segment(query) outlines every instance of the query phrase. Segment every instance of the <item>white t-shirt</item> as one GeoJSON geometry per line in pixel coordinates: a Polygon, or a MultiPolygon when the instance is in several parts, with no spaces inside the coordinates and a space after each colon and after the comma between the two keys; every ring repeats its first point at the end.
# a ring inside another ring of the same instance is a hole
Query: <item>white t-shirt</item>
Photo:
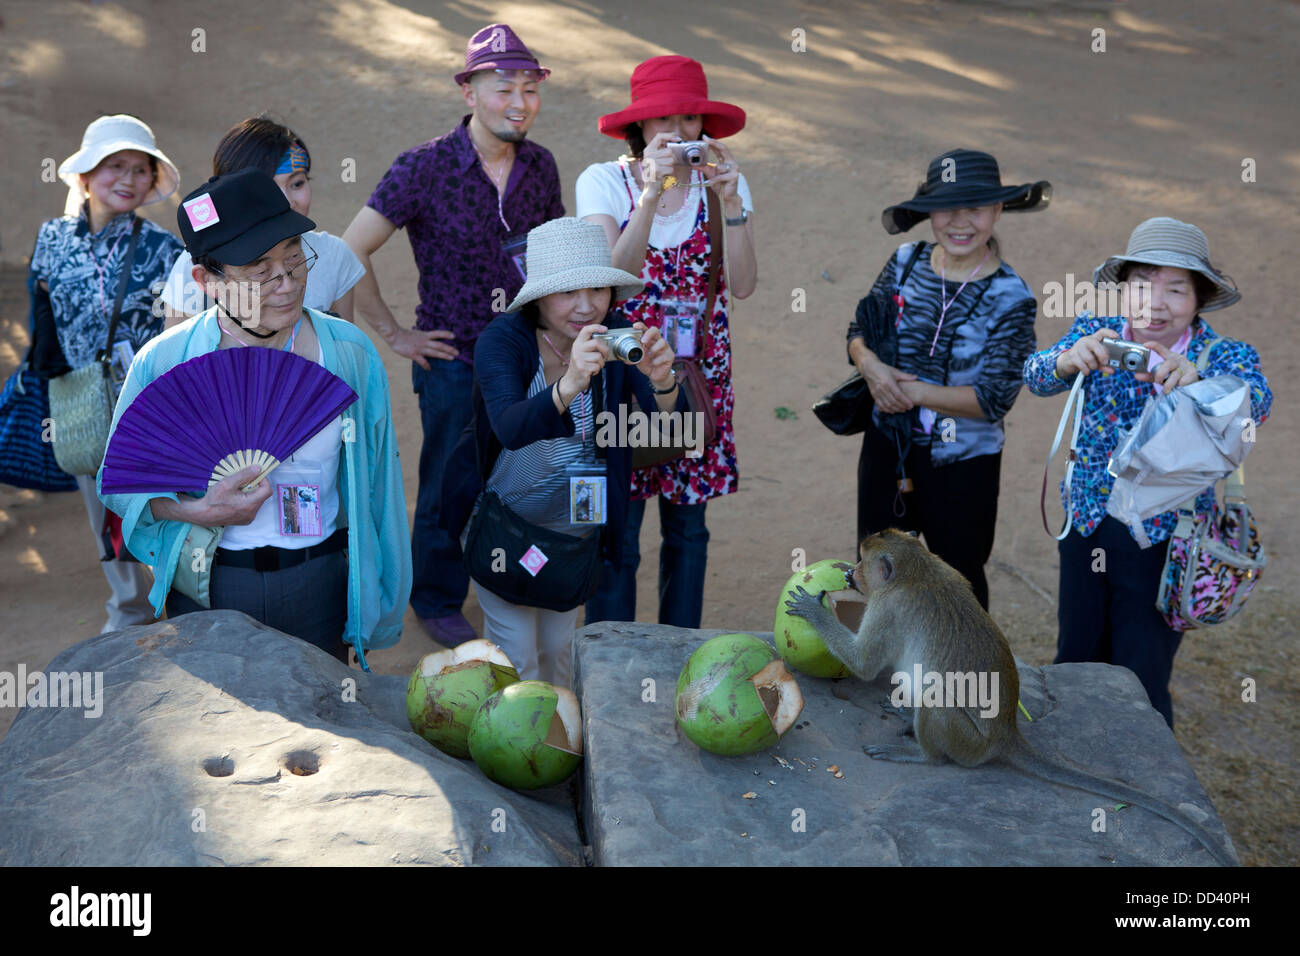
{"type": "MultiPolygon", "coordinates": [[[[221,549],[242,550],[268,545],[288,549],[298,549],[321,543],[337,530],[340,501],[338,489],[338,475],[343,435],[343,422],[341,414],[322,428],[291,456],[270,472],[266,479],[271,484],[273,493],[260,507],[251,524],[226,526],[220,542],[221,549]]],[[[322,364],[318,345],[316,361],[322,364]]]]}
{"type": "MultiPolygon", "coordinates": [[[[336,301],[344,296],[365,274],[365,269],[347,244],[340,238],[322,231],[304,233],[304,237],[319,258],[308,274],[304,306],[322,311],[329,310],[336,301]]],[[[200,287],[193,283],[191,276],[193,260],[187,251],[183,251],[174,264],[160,299],[174,310],[194,315],[213,305],[200,287]]]]}
{"type": "MultiPolygon", "coordinates": [[[[620,226],[628,218],[640,191],[623,158],[616,161],[593,164],[581,173],[576,183],[576,216],[580,219],[599,214],[609,215],[620,226]]],[[[682,210],[668,217],[656,215],[649,235],[649,244],[657,249],[673,248],[685,241],[693,230],[700,203],[704,198],[704,187],[689,188],[682,210]]],[[[745,210],[753,213],[753,202],[745,176],[741,173],[736,186],[745,210]]],[[[698,183],[702,177],[697,173],[692,173],[692,179],[698,183]]]]}

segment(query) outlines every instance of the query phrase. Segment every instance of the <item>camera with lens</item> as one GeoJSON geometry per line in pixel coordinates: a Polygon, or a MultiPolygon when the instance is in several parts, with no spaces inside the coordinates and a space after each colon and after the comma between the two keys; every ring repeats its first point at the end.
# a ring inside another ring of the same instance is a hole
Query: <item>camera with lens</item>
{"type": "Polygon", "coordinates": [[[1132,371],[1145,371],[1149,363],[1150,349],[1136,343],[1121,341],[1114,339],[1104,339],[1102,343],[1106,350],[1108,365],[1114,368],[1132,371]]]}
{"type": "Polygon", "coordinates": [[[611,356],[627,364],[636,365],[641,361],[644,355],[644,350],[641,343],[642,331],[635,329],[621,329],[608,332],[594,334],[591,338],[604,340],[609,347],[611,356]]]}
{"type": "Polygon", "coordinates": [[[687,141],[667,144],[673,156],[676,163],[689,166],[703,166],[708,163],[709,149],[709,143],[702,141],[687,141]]]}

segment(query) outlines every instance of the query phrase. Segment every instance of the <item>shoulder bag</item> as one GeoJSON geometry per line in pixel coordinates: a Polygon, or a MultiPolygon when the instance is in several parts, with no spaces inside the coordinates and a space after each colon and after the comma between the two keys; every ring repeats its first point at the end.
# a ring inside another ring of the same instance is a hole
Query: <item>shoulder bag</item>
{"type": "MultiPolygon", "coordinates": [[[[1155,606],[1173,630],[1183,631],[1220,624],[1238,613],[1259,580],[1267,561],[1255,520],[1245,496],[1243,467],[1226,477],[1222,507],[1216,501],[1211,513],[1195,513],[1196,494],[1179,506],[1176,527],[1170,539],[1155,606]]],[[[1214,345],[1230,340],[1221,337],[1206,345],[1196,361],[1198,372],[1203,375],[1214,345]]]]}
{"type": "MultiPolygon", "coordinates": [[[[870,423],[874,402],[867,383],[859,371],[822,397],[811,409],[818,418],[834,434],[849,435],[861,433],[870,423]]],[[[894,364],[897,359],[896,321],[902,312],[902,304],[895,295],[896,313],[890,308],[891,303],[884,297],[867,295],[859,302],[857,319],[866,337],[866,346],[888,364],[894,364]],[[892,358],[886,358],[892,351],[887,345],[891,329],[893,343],[892,358]]],[[[907,280],[925,244],[919,240],[895,288],[900,289],[907,280]]]]}
{"type": "MultiPolygon", "coordinates": [[[[561,612],[571,610],[586,602],[595,592],[602,564],[600,529],[582,538],[531,524],[503,503],[497,493],[486,486],[498,456],[486,454],[480,446],[477,454],[483,486],[470,517],[462,552],[465,569],[475,582],[502,599],[519,606],[543,608],[561,612]]],[[[603,407],[603,375],[591,382],[593,401],[603,407]]],[[[597,457],[605,458],[604,448],[597,442],[597,457]]],[[[474,428],[476,447],[478,430],[474,428]]]]}
{"type": "Polygon", "coordinates": [[[117,389],[113,380],[111,364],[113,342],[143,220],[136,216],[119,279],[105,348],[99,351],[92,363],[50,380],[49,393],[53,433],[54,455],[61,469],[72,475],[96,475],[103,460],[114,409],[117,389]]]}
{"type": "MultiPolygon", "coordinates": [[[[632,451],[632,465],[634,469],[663,464],[683,457],[691,452],[700,450],[717,439],[717,422],[716,409],[707,380],[695,357],[677,359],[673,365],[678,384],[685,392],[691,413],[703,414],[703,438],[699,445],[688,448],[684,443],[635,447],[632,451]]],[[[702,347],[696,354],[707,354],[711,343],[711,327],[719,275],[723,262],[723,230],[721,202],[712,188],[706,188],[706,197],[710,252],[706,303],[702,321],[702,347]]],[[[632,402],[639,408],[639,404],[633,396],[632,402]]]]}

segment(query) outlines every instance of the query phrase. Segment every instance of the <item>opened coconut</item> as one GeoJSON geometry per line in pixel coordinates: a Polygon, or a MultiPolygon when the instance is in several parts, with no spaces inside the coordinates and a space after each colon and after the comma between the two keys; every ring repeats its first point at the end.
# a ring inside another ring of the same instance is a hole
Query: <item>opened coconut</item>
{"type": "Polygon", "coordinates": [[[795,589],[800,586],[813,595],[826,591],[822,604],[850,629],[856,632],[863,612],[862,595],[853,587],[850,577],[855,565],[840,560],[826,559],[815,563],[792,576],[783,588],[778,603],[774,627],[774,638],[777,651],[792,668],[811,676],[833,678],[847,677],[851,671],[830,652],[808,620],[790,614],[785,601],[795,598],[795,589]]]}
{"type": "Polygon", "coordinates": [[[579,701],[570,690],[542,681],[522,681],[508,686],[491,696],[479,709],[473,720],[468,737],[469,754],[488,777],[499,784],[522,790],[530,790],[557,784],[568,778],[581,763],[582,747],[579,701]]]}
{"type": "Polygon", "coordinates": [[[470,757],[467,740],[473,718],[482,703],[499,690],[519,681],[519,675],[503,651],[487,639],[476,639],[455,647],[426,655],[415,668],[408,683],[407,712],[412,728],[437,748],[450,755],[460,758],[470,757]]]}
{"type": "Polygon", "coordinates": [[[743,755],[774,745],[796,720],[804,704],[798,684],[769,644],[749,634],[726,634],[708,640],[692,654],[678,679],[675,704],[678,724],[687,737],[703,749],[720,755],[743,755]]]}

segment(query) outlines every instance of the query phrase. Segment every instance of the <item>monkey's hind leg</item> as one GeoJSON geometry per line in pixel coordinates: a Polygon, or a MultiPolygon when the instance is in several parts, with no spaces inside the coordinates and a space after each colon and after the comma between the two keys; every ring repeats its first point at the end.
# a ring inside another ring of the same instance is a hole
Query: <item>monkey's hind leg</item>
{"type": "Polygon", "coordinates": [[[904,725],[898,732],[898,736],[914,736],[914,721],[913,708],[898,706],[894,706],[890,698],[884,698],[880,703],[881,709],[888,715],[899,717],[904,721],[904,725]]]}
{"type": "MultiPolygon", "coordinates": [[[[914,739],[913,743],[901,745],[867,745],[862,748],[873,759],[901,762],[929,763],[934,761],[928,748],[923,745],[923,725],[929,720],[926,709],[918,706],[910,709],[914,715],[911,729],[914,739]]],[[[938,759],[941,763],[943,758],[939,755],[938,759]]]]}

